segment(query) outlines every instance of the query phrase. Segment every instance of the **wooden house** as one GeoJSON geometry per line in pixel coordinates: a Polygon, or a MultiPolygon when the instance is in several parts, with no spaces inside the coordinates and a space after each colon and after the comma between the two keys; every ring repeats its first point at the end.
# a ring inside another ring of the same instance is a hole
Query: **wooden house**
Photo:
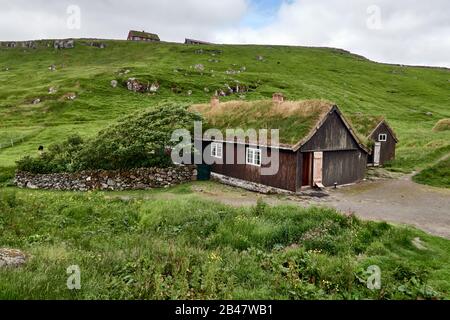
{"type": "Polygon", "coordinates": [[[249,141],[228,140],[226,136],[221,140],[214,138],[201,138],[206,155],[216,160],[211,167],[212,172],[226,176],[285,190],[296,192],[309,187],[324,187],[349,184],[362,180],[365,175],[369,150],[344,117],[337,105],[321,100],[299,101],[284,101],[282,95],[275,93],[273,100],[248,102],[238,101],[219,103],[215,97],[210,104],[192,106],[191,110],[201,113],[211,127],[224,131],[231,128],[253,129],[279,129],[279,144],[275,148],[271,144],[253,143],[249,141]],[[265,160],[276,149],[279,153],[279,168],[274,174],[268,175],[262,174],[262,169],[267,165],[265,160]],[[236,157],[241,152],[245,152],[245,163],[238,163],[236,157]],[[235,161],[226,161],[229,150],[233,150],[235,161]]]}
{"type": "Polygon", "coordinates": [[[159,36],[156,34],[150,33],[143,31],[138,31],[130,30],[127,39],[129,41],[140,41],[155,42],[159,42],[160,40],[159,36]]]}

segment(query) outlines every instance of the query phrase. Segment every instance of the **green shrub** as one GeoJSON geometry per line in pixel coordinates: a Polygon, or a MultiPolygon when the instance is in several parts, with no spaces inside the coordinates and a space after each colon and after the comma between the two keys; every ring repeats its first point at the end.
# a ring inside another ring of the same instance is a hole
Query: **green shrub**
{"type": "Polygon", "coordinates": [[[179,129],[186,129],[193,133],[194,121],[200,121],[201,119],[199,115],[189,112],[186,106],[169,104],[169,105],[160,106],[138,114],[124,118],[115,125],[100,132],[97,137],[87,143],[85,147],[78,153],[76,160],[76,169],[106,169],[110,170],[143,167],[166,167],[172,165],[170,154],[167,149],[178,143],[172,142],[171,137],[174,130],[179,129]]]}
{"type": "Polygon", "coordinates": [[[195,121],[201,121],[200,116],[187,110],[187,106],[169,104],[150,109],[122,119],[118,123],[99,132],[96,137],[85,142],[77,135],[72,136],[62,143],[51,145],[48,151],[43,153],[37,158],[27,156],[17,161],[18,170],[36,173],[46,173],[67,172],[102,169],[109,170],[126,169],[144,167],[167,167],[172,165],[169,149],[179,142],[171,141],[173,131],[177,129],[188,129],[192,134],[195,121]]]}
{"type": "Polygon", "coordinates": [[[13,179],[15,171],[15,168],[11,167],[0,167],[0,184],[5,183],[7,183],[13,179]]]}

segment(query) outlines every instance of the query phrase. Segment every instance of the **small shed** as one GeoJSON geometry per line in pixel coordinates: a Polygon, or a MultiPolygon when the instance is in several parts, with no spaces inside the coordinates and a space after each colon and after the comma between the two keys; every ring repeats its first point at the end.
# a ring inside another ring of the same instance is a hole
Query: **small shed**
{"type": "Polygon", "coordinates": [[[369,164],[376,166],[381,166],[385,165],[389,161],[395,160],[396,145],[399,141],[395,134],[395,133],[386,120],[383,119],[373,128],[367,138],[373,143],[373,147],[369,156],[369,164]]]}
{"type": "Polygon", "coordinates": [[[150,33],[143,31],[137,31],[131,30],[129,32],[127,40],[130,41],[138,41],[155,42],[159,42],[160,40],[159,36],[156,34],[150,33]]]}
{"type": "Polygon", "coordinates": [[[210,171],[218,174],[250,182],[295,192],[307,187],[319,187],[350,184],[362,180],[365,176],[369,149],[335,104],[321,100],[293,101],[284,101],[278,93],[270,100],[265,100],[248,102],[244,101],[236,101],[192,106],[191,110],[201,113],[212,127],[224,132],[223,139],[201,137],[204,156],[214,160],[210,171]],[[226,137],[225,130],[234,128],[248,129],[279,129],[279,144],[275,147],[268,143],[253,143],[249,140],[240,141],[226,137]],[[262,170],[268,166],[269,159],[274,150],[279,151],[278,170],[272,174],[264,174],[262,170]],[[240,153],[245,154],[243,162],[237,158],[240,153]]]}
{"type": "Polygon", "coordinates": [[[363,140],[365,140],[370,147],[370,151],[368,159],[368,166],[384,166],[386,163],[395,159],[396,146],[399,141],[394,131],[384,117],[364,114],[360,113],[356,113],[348,115],[352,125],[360,135],[363,140]]]}

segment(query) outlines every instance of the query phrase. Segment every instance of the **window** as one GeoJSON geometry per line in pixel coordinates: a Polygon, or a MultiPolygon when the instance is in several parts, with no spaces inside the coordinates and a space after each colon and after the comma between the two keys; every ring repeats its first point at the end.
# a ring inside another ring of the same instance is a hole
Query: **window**
{"type": "Polygon", "coordinates": [[[223,148],[222,144],[218,143],[212,143],[211,146],[211,156],[217,158],[222,158],[223,154],[223,148]]]}
{"type": "Polygon", "coordinates": [[[379,142],[386,142],[387,140],[387,134],[379,134],[379,139],[378,137],[379,142]]]}
{"type": "Polygon", "coordinates": [[[259,149],[251,148],[247,148],[246,155],[246,163],[250,165],[259,166],[261,166],[261,150],[259,149]]]}

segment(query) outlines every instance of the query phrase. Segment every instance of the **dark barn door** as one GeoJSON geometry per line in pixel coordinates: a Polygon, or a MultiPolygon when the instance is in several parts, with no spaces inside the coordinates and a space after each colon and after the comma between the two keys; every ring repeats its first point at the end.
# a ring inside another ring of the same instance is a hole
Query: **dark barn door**
{"type": "Polygon", "coordinates": [[[303,153],[303,158],[302,177],[302,186],[312,186],[312,153],[303,153]]]}

